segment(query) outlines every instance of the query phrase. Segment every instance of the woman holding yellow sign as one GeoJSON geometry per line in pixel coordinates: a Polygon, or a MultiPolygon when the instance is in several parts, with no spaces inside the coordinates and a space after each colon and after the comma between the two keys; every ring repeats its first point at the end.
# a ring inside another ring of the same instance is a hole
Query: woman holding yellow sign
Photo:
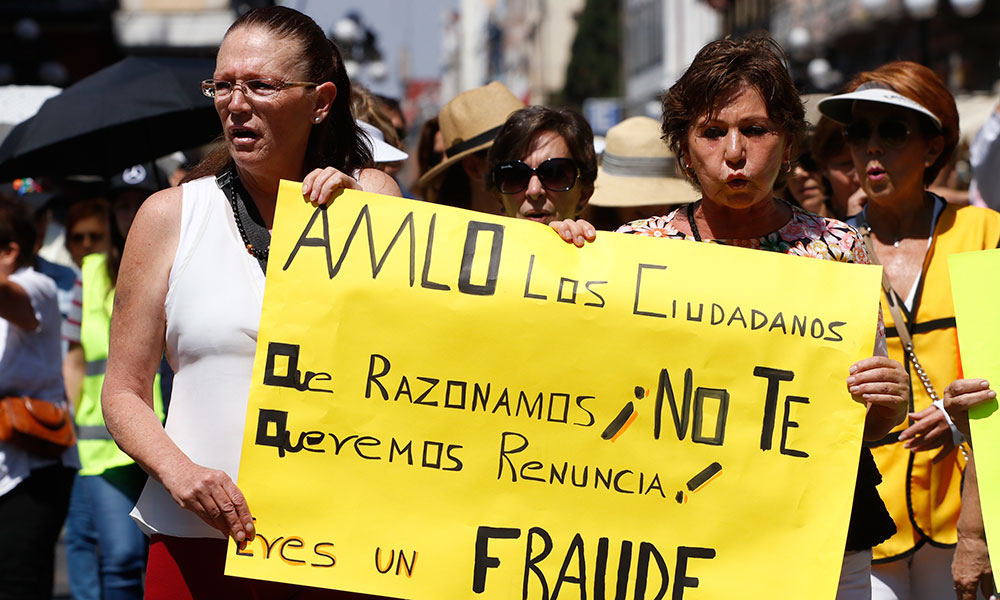
{"type": "MultiPolygon", "coordinates": [[[[950,205],[926,189],[952,155],[958,140],[958,114],[952,94],[930,68],[900,60],[854,77],[847,93],[820,101],[820,112],[845,125],[846,140],[868,201],[855,223],[869,244],[871,257],[884,265],[882,306],[891,320],[890,354],[905,362],[913,376],[910,421],[872,445],[875,459],[886,480],[883,493],[900,531],[874,550],[873,598],[945,598],[952,595],[951,563],[957,536],[961,489],[966,460],[962,436],[949,421],[941,395],[948,384],[961,376],[948,264],[948,255],[997,247],[1000,236],[1000,215],[987,209],[950,205]]],[[[954,557],[959,568],[969,553],[967,548],[954,557]]]]}
{"type": "MultiPolygon", "coordinates": [[[[702,198],[661,217],[639,220],[620,227],[618,232],[733,245],[789,254],[856,263],[868,263],[867,253],[857,232],[842,222],[812,214],[775,197],[775,183],[791,170],[790,153],[794,142],[805,129],[804,112],[800,98],[782,61],[782,51],[771,39],[762,37],[743,41],[723,40],[707,44],[664,98],[663,135],[682,164],[687,177],[701,189],[702,198]]],[[[838,593],[840,599],[870,598],[870,548],[891,536],[895,527],[875,489],[880,477],[868,449],[862,449],[854,501],[838,593]]],[[[904,419],[907,406],[907,376],[900,363],[886,356],[884,330],[879,326],[874,356],[853,364],[847,382],[854,399],[868,406],[864,437],[867,441],[880,439],[904,419]]],[[[551,224],[567,242],[593,238],[588,222],[567,220],[551,224]]]]}
{"type": "Polygon", "coordinates": [[[371,167],[371,151],[350,113],[351,86],[338,51],[312,19],[286,7],[269,7],[244,13],[228,30],[218,53],[214,77],[203,82],[202,91],[213,100],[223,126],[224,144],[197,167],[186,184],[151,195],[134,220],[120,267],[111,331],[109,361],[102,399],[106,424],[118,445],[151,475],[132,514],[151,539],[145,598],[346,598],[352,594],[224,576],[228,535],[241,544],[254,539],[255,530],[248,502],[235,484],[264,289],[264,272],[280,179],[304,180],[302,193],[315,203],[323,203],[336,189],[349,188],[399,195],[393,179],[371,167]],[[152,408],[152,382],[164,348],[176,375],[166,427],[161,426],[152,408]]]}

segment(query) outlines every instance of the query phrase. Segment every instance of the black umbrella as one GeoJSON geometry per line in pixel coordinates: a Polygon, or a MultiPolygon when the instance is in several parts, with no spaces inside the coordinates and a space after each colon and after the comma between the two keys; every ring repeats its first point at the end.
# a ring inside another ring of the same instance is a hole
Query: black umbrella
{"type": "Polygon", "coordinates": [[[26,176],[93,175],[106,176],[137,163],[154,159],[172,152],[202,145],[219,135],[221,127],[212,102],[201,94],[200,81],[213,76],[214,62],[208,59],[180,58],[129,57],[79,81],[44,103],[36,115],[14,128],[0,147],[0,181],[26,176]]]}

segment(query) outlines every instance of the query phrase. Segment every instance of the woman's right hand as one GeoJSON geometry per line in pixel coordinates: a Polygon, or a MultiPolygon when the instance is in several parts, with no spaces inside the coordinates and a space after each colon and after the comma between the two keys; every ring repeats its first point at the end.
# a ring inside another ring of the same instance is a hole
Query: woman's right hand
{"type": "Polygon", "coordinates": [[[314,206],[318,206],[332,202],[334,196],[346,189],[352,189],[397,197],[401,196],[401,192],[397,184],[389,175],[375,168],[367,168],[360,170],[357,180],[334,167],[316,168],[303,179],[301,194],[314,206]]]}
{"type": "Polygon", "coordinates": [[[954,449],[954,442],[951,428],[944,412],[938,405],[932,405],[920,411],[907,414],[913,423],[899,434],[899,440],[904,442],[904,447],[912,452],[926,451],[941,448],[931,461],[936,462],[940,461],[954,449]]]}
{"type": "Polygon", "coordinates": [[[254,540],[255,530],[252,516],[242,493],[231,479],[224,471],[203,467],[189,462],[189,464],[162,478],[162,482],[175,501],[182,507],[193,512],[206,523],[232,538],[238,543],[254,540]]]}
{"type": "Polygon", "coordinates": [[[989,381],[983,379],[959,379],[950,383],[944,391],[943,398],[945,407],[956,426],[966,437],[970,437],[968,410],[976,405],[996,398],[996,392],[990,389],[989,381]]]}
{"type": "MultiPolygon", "coordinates": [[[[868,200],[864,189],[859,187],[847,200],[846,211],[846,216],[851,216],[859,214],[867,203],[868,200]]],[[[858,183],[856,175],[854,177],[855,183],[858,183]]]]}
{"type": "Polygon", "coordinates": [[[569,219],[558,221],[553,221],[548,224],[568,243],[572,243],[579,247],[583,247],[586,242],[593,242],[596,238],[596,231],[593,225],[587,221],[582,219],[577,220],[569,219]]]}
{"type": "Polygon", "coordinates": [[[170,188],[156,193],[144,202],[131,226],[117,281],[110,331],[109,353],[101,400],[105,423],[116,444],[152,477],[163,484],[177,504],[192,511],[208,524],[239,541],[246,541],[254,536],[253,520],[243,495],[225,472],[202,467],[193,463],[166,433],[154,410],[153,389],[157,369],[161,361],[166,330],[165,305],[171,268],[178,248],[183,194],[181,188],[170,188]]]}
{"type": "Polygon", "coordinates": [[[302,194],[314,206],[319,206],[328,202],[334,194],[344,189],[351,189],[362,190],[362,186],[352,177],[333,167],[313,169],[303,180],[302,187],[302,194]]]}

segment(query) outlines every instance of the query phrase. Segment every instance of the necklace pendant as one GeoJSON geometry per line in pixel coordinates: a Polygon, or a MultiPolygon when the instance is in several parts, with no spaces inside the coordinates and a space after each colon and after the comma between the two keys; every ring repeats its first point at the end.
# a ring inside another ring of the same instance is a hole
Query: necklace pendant
{"type": "Polygon", "coordinates": [[[894,241],[893,246],[896,248],[898,248],[900,243],[900,239],[899,241],[898,239],[894,241]]]}

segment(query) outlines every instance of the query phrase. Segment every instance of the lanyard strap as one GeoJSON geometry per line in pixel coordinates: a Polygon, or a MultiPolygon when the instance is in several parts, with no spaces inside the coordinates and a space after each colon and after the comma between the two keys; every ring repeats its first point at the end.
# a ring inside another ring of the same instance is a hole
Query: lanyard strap
{"type": "MultiPolygon", "coordinates": [[[[905,318],[899,306],[901,299],[891,286],[885,268],[882,268],[882,288],[904,349],[925,389],[933,402],[939,402],[939,397],[930,380],[915,354],[912,337],[909,330],[910,324],[905,318]]],[[[871,262],[876,265],[881,265],[875,252],[871,239],[871,230],[863,211],[857,215],[858,223],[858,230],[862,237],[862,240],[871,262]]]]}
{"type": "Polygon", "coordinates": [[[239,232],[248,252],[256,258],[261,269],[265,274],[268,259],[271,234],[263,223],[263,219],[254,203],[246,200],[248,195],[242,185],[234,168],[231,166],[222,173],[216,177],[216,183],[225,195],[230,203],[239,232]]]}

